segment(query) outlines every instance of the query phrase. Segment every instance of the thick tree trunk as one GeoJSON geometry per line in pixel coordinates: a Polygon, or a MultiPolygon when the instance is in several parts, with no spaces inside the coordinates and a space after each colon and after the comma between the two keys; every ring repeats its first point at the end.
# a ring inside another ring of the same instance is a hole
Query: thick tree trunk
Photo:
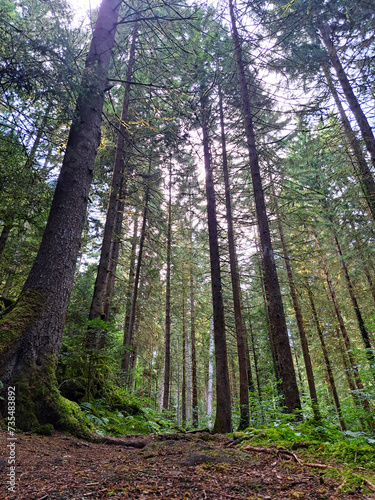
{"type": "Polygon", "coordinates": [[[237,265],[237,258],[235,245],[231,201],[228,166],[224,120],[222,97],[221,91],[219,88],[219,102],[222,152],[222,163],[224,176],[226,208],[226,214],[228,229],[228,239],[231,277],[236,333],[240,388],[240,420],[238,430],[246,429],[249,425],[249,391],[246,354],[247,344],[245,347],[245,332],[242,315],[240,281],[237,265]]]}
{"type": "Polygon", "coordinates": [[[168,211],[167,247],[167,254],[166,285],[166,298],[165,321],[165,340],[164,345],[165,349],[164,366],[164,384],[163,405],[163,409],[168,410],[170,381],[170,359],[171,325],[171,258],[172,212],[172,168],[171,161],[170,159],[169,172],[169,188],[168,211]]]}
{"type": "MultiPolygon", "coordinates": [[[[126,82],[122,110],[120,121],[113,172],[111,189],[102,244],[101,253],[92,301],[89,314],[89,321],[98,318],[104,318],[104,311],[110,263],[110,257],[118,205],[118,199],[125,171],[124,150],[127,139],[126,123],[128,118],[131,81],[135,56],[135,48],[137,36],[137,23],[135,23],[133,30],[131,47],[126,75],[126,82]]],[[[99,347],[93,338],[93,348],[99,347]]]]}
{"type": "Polygon", "coordinates": [[[295,417],[300,418],[298,412],[301,408],[298,387],[293,362],[284,312],[280,287],[275,263],[270,234],[261,179],[256,145],[252,121],[252,115],[241,47],[236,25],[232,0],[229,0],[233,39],[235,48],[240,84],[246,136],[250,160],[250,166],[260,237],[262,254],[264,266],[265,283],[269,300],[270,319],[279,362],[286,407],[289,413],[297,412],[295,417]]]}
{"type": "Polygon", "coordinates": [[[206,181],[207,212],[209,236],[212,296],[213,308],[215,349],[216,371],[216,404],[217,404],[215,421],[213,431],[219,433],[227,433],[232,431],[231,414],[231,403],[227,351],[225,329],[224,308],[222,290],[218,237],[214,184],[211,164],[207,120],[207,110],[208,102],[207,95],[201,96],[201,109],[204,157],[206,181]]]}
{"type": "Polygon", "coordinates": [[[72,288],[75,268],[86,211],[96,152],[99,145],[103,103],[120,4],[117,0],[102,0],[86,63],[76,110],[70,132],[63,162],[46,227],[37,257],[16,306],[0,323],[1,338],[0,351],[2,362],[0,370],[0,377],[5,386],[15,386],[17,399],[16,410],[16,426],[21,429],[37,428],[40,424],[51,423],[74,432],[85,432],[77,417],[79,407],[59,396],[55,377],[55,369],[61,345],[65,316],[72,288]]]}
{"type": "Polygon", "coordinates": [[[289,286],[293,304],[302,350],[309,389],[313,413],[316,420],[320,420],[320,414],[314,376],[308,344],[306,331],[298,296],[297,290],[294,281],[293,273],[284,233],[281,221],[278,204],[272,178],[271,177],[272,190],[275,206],[278,230],[282,247],[284,260],[286,268],[289,286]]]}
{"type": "Polygon", "coordinates": [[[329,69],[325,64],[323,68],[329,88],[338,109],[347,139],[354,154],[356,164],[358,165],[359,171],[359,178],[361,186],[370,210],[373,218],[375,219],[375,184],[373,176],[369,168],[366,160],[363,154],[361,146],[352,128],[332,79],[329,69]]]}
{"type": "Polygon", "coordinates": [[[360,129],[363,140],[370,155],[373,164],[375,167],[375,138],[373,132],[357,98],[354,93],[348,78],[342,65],[335,46],[330,35],[330,29],[325,23],[319,23],[319,31],[324,45],[327,50],[330,61],[335,71],[349,106],[355,118],[360,129]]]}
{"type": "Polygon", "coordinates": [[[338,417],[341,430],[344,431],[346,430],[345,422],[343,418],[340,404],[337,391],[335,382],[334,380],[332,368],[324,338],[316,310],[313,295],[311,289],[307,283],[307,289],[314,321],[315,325],[318,335],[321,346],[328,377],[328,380],[334,401],[338,417]]]}
{"type": "Polygon", "coordinates": [[[144,244],[146,236],[146,228],[148,213],[148,207],[150,195],[150,184],[151,160],[150,160],[147,177],[147,183],[144,200],[144,204],[143,219],[140,238],[138,256],[133,288],[131,304],[129,316],[129,322],[127,331],[124,334],[124,340],[125,352],[122,361],[122,371],[126,379],[129,375],[130,365],[132,354],[132,347],[134,328],[136,313],[136,309],[142,261],[144,244]]]}

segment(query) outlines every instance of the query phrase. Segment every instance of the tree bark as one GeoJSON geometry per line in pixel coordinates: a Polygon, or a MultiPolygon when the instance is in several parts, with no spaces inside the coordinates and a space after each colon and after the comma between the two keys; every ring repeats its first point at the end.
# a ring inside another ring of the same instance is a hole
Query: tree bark
{"type": "Polygon", "coordinates": [[[346,114],[332,79],[329,69],[324,63],[323,68],[329,88],[338,109],[347,139],[354,154],[356,162],[359,168],[359,180],[365,197],[373,218],[375,219],[375,184],[373,176],[369,168],[356,135],[352,128],[349,120],[346,114]]]}
{"type": "Polygon", "coordinates": [[[249,425],[249,388],[246,357],[245,332],[242,315],[240,280],[237,265],[237,259],[234,236],[231,200],[229,180],[228,164],[224,123],[223,105],[221,89],[219,87],[219,100],[220,122],[221,134],[222,160],[225,188],[226,212],[230,265],[235,324],[239,370],[240,394],[240,420],[238,430],[246,429],[249,425]]]}
{"type": "Polygon", "coordinates": [[[192,394],[192,419],[194,428],[198,426],[198,402],[197,379],[196,345],[195,324],[195,301],[194,278],[193,246],[192,235],[193,237],[192,214],[190,210],[190,264],[189,268],[190,280],[190,311],[191,353],[192,394]]]}
{"type": "MultiPolygon", "coordinates": [[[[313,234],[317,247],[321,254],[321,259],[322,265],[330,292],[335,311],[339,324],[342,336],[344,340],[348,356],[355,381],[357,387],[360,391],[364,391],[364,387],[361,380],[359,373],[359,369],[353,354],[351,344],[344,322],[342,315],[340,311],[337,298],[330,276],[325,260],[323,256],[322,251],[316,232],[314,230],[313,234]]],[[[365,397],[363,397],[362,404],[365,410],[369,412],[371,411],[369,403],[365,397]]]]}
{"type": "Polygon", "coordinates": [[[167,247],[167,254],[166,285],[166,298],[165,321],[165,341],[164,345],[165,349],[164,368],[164,384],[163,405],[163,409],[168,410],[170,379],[170,349],[171,327],[171,295],[170,291],[171,281],[171,250],[172,204],[172,166],[170,158],[169,171],[169,188],[168,211],[167,247]]]}
{"type": "Polygon", "coordinates": [[[124,340],[125,352],[122,361],[122,371],[126,379],[129,374],[131,357],[132,355],[132,345],[136,313],[136,309],[140,277],[144,244],[146,236],[146,227],[148,215],[148,207],[150,195],[150,184],[151,162],[150,159],[147,177],[147,183],[144,200],[144,204],[143,219],[140,237],[138,256],[131,303],[128,328],[124,335],[124,340]]]}
{"type": "Polygon", "coordinates": [[[187,422],[186,395],[186,328],[185,305],[185,287],[183,283],[182,288],[182,384],[181,393],[182,391],[181,400],[182,422],[182,426],[185,427],[187,422]]]}
{"type": "Polygon", "coordinates": [[[61,345],[65,316],[72,288],[75,268],[86,211],[95,158],[99,144],[103,105],[109,66],[115,36],[120,3],[116,0],[102,0],[88,55],[73,122],[71,126],[64,158],[53,199],[46,227],[36,259],[16,305],[0,323],[2,364],[0,369],[1,379],[5,386],[15,386],[17,395],[16,420],[18,428],[28,430],[48,422],[73,432],[85,432],[77,418],[78,407],[61,397],[57,389],[55,369],[61,345]]]}
{"type": "Polygon", "coordinates": [[[13,221],[11,222],[5,223],[1,232],[0,237],[0,259],[2,255],[11,230],[12,229],[14,224],[13,221]]]}
{"type": "Polygon", "coordinates": [[[356,316],[359,329],[360,330],[364,345],[365,345],[366,355],[370,365],[370,368],[375,379],[375,374],[374,370],[375,364],[375,360],[373,350],[370,342],[369,335],[364,322],[361,311],[359,307],[357,299],[355,295],[354,290],[345,261],[343,257],[340,245],[337,236],[333,230],[333,235],[337,251],[337,253],[345,279],[347,287],[351,300],[356,316]]]}
{"type": "Polygon", "coordinates": [[[282,247],[284,260],[286,268],[289,286],[293,304],[302,350],[304,361],[308,384],[313,413],[315,419],[320,420],[320,415],[319,406],[315,384],[314,376],[308,344],[306,331],[298,296],[297,290],[295,284],[291,264],[281,220],[280,213],[272,178],[271,177],[272,190],[275,206],[276,215],[278,230],[282,247]]]}
{"type": "Polygon", "coordinates": [[[375,138],[370,125],[354,93],[348,78],[342,65],[335,46],[330,35],[330,28],[325,24],[321,22],[318,26],[321,37],[324,45],[327,50],[330,61],[335,71],[349,106],[355,118],[360,129],[363,140],[370,155],[373,164],[375,167],[375,138]]]}
{"type": "Polygon", "coordinates": [[[262,255],[264,266],[265,283],[269,300],[270,319],[279,362],[286,407],[289,413],[296,413],[296,417],[300,418],[298,412],[301,408],[299,393],[288,335],[280,287],[274,258],[262,184],[252,119],[252,115],[241,47],[234,14],[233,1],[229,0],[230,13],[232,25],[232,31],[240,83],[246,137],[250,160],[250,165],[260,237],[262,255]]]}
{"type": "Polygon", "coordinates": [[[222,292],[221,275],[219,251],[215,197],[214,184],[211,163],[208,132],[207,117],[208,98],[206,94],[201,97],[201,112],[206,182],[207,213],[209,236],[211,274],[212,299],[213,305],[214,331],[215,349],[216,371],[216,401],[217,405],[215,421],[213,431],[217,433],[227,433],[232,431],[231,414],[231,403],[227,351],[225,329],[224,308],[222,292]]]}
{"type": "Polygon", "coordinates": [[[346,430],[346,426],[345,422],[343,418],[340,404],[337,391],[335,382],[334,380],[332,368],[324,338],[316,310],[313,295],[310,287],[307,283],[307,289],[312,312],[315,325],[318,335],[319,341],[321,345],[324,360],[328,376],[328,380],[331,390],[338,417],[341,430],[344,431],[346,430]]]}
{"type": "MultiPolygon", "coordinates": [[[[122,110],[120,121],[113,172],[111,190],[108,206],[99,264],[89,315],[89,321],[98,318],[104,318],[104,311],[110,263],[110,258],[111,248],[113,241],[118,204],[118,199],[125,170],[125,164],[123,160],[124,149],[127,138],[126,124],[128,116],[131,81],[135,56],[135,48],[137,36],[137,21],[133,29],[131,46],[126,76],[126,82],[122,110]]],[[[94,338],[92,338],[94,348],[98,348],[94,338]]]]}

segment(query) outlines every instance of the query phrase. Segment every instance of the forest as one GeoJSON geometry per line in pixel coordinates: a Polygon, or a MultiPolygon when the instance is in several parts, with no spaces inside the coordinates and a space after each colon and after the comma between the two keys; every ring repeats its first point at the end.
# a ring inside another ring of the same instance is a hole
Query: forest
{"type": "Polygon", "coordinates": [[[375,465],[375,150],[375,4],[373,0],[223,0],[199,3],[186,0],[105,0],[80,16],[66,0],[0,0],[0,385],[1,427],[9,432],[30,432],[49,436],[58,430],[80,438],[207,431],[243,439],[260,435],[269,439],[304,439],[366,447],[368,462],[375,465]]]}

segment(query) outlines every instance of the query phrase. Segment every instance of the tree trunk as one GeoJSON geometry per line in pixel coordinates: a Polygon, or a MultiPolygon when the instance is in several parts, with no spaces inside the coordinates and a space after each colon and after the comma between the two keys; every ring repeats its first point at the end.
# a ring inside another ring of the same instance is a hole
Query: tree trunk
{"type": "Polygon", "coordinates": [[[210,321],[209,340],[208,363],[208,371],[207,394],[207,414],[210,420],[210,426],[213,422],[212,420],[213,402],[213,379],[214,365],[213,361],[214,351],[214,346],[213,323],[213,319],[211,316],[210,321]]]}
{"type": "Polygon", "coordinates": [[[284,260],[286,268],[289,286],[293,304],[303,355],[309,390],[314,417],[316,420],[320,420],[320,416],[319,407],[314,377],[308,343],[305,326],[299,301],[297,290],[295,286],[292,269],[280,216],[278,203],[272,179],[271,177],[272,190],[275,206],[278,230],[282,247],[284,260]]]}
{"type": "Polygon", "coordinates": [[[219,102],[222,152],[222,162],[225,186],[226,214],[228,229],[228,238],[231,278],[234,309],[234,314],[236,333],[240,388],[240,420],[238,430],[245,430],[249,425],[249,391],[247,367],[246,356],[245,335],[245,331],[242,317],[240,280],[237,265],[237,258],[235,245],[231,201],[228,166],[224,120],[223,107],[221,90],[219,87],[219,102]]]}
{"type": "Polygon", "coordinates": [[[370,210],[373,218],[375,219],[375,182],[362,151],[361,146],[352,127],[343,107],[339,96],[332,79],[329,69],[324,63],[323,68],[327,80],[328,86],[338,109],[347,139],[354,154],[356,162],[359,168],[359,178],[362,189],[370,210]]]}
{"type": "Polygon", "coordinates": [[[167,246],[167,254],[166,285],[166,299],[165,322],[165,339],[164,380],[163,409],[168,410],[170,379],[170,354],[171,320],[170,316],[171,312],[171,295],[170,291],[171,279],[171,250],[172,204],[172,166],[170,158],[169,171],[169,189],[168,212],[167,246]]]}
{"type": "Polygon", "coordinates": [[[131,247],[129,269],[127,288],[126,297],[126,308],[124,326],[124,338],[123,345],[127,345],[126,343],[126,339],[129,327],[130,311],[131,311],[132,297],[134,287],[135,271],[136,251],[138,235],[138,213],[136,212],[133,219],[133,233],[131,241],[131,247]]]}
{"type": "Polygon", "coordinates": [[[193,234],[192,217],[192,213],[190,210],[190,262],[189,271],[190,277],[190,307],[191,345],[192,391],[192,418],[194,427],[198,427],[198,403],[197,380],[196,346],[195,323],[195,304],[194,281],[193,251],[193,243],[192,238],[193,234]]]}
{"type": "Polygon", "coordinates": [[[207,120],[207,112],[208,100],[207,95],[201,96],[201,109],[204,157],[206,181],[207,212],[209,236],[212,296],[213,308],[215,349],[216,371],[216,401],[217,405],[215,421],[213,431],[217,433],[227,433],[232,431],[231,416],[231,403],[225,328],[224,309],[222,289],[217,224],[214,184],[211,164],[207,120]]]}
{"type": "Polygon", "coordinates": [[[289,413],[297,412],[295,417],[300,418],[298,412],[301,408],[298,388],[289,341],[280,287],[274,258],[262,184],[252,120],[252,115],[241,47],[236,25],[232,0],[229,0],[233,39],[234,43],[239,76],[246,136],[250,160],[250,165],[260,237],[261,247],[264,266],[265,283],[269,301],[270,319],[279,362],[286,407],[289,413]]]}
{"type": "MultiPolygon", "coordinates": [[[[116,219],[118,199],[124,174],[124,163],[123,159],[124,151],[124,147],[127,136],[126,124],[128,116],[131,81],[134,61],[135,57],[135,47],[137,36],[137,23],[135,23],[133,30],[131,47],[126,75],[126,82],[122,110],[120,121],[113,172],[111,191],[109,200],[102,244],[101,253],[95,285],[89,315],[89,321],[98,318],[104,318],[104,311],[110,263],[110,256],[116,219]]],[[[94,345],[91,347],[98,348],[94,338],[95,332],[91,332],[90,336],[94,345]]]]}
{"type": "Polygon", "coordinates": [[[337,237],[334,231],[333,234],[338,256],[343,272],[351,300],[357,319],[359,329],[365,346],[366,354],[368,360],[370,365],[370,368],[375,379],[375,374],[374,370],[375,366],[375,360],[374,355],[370,341],[368,332],[365,325],[358,303],[348,271],[345,261],[343,257],[340,245],[337,237]]]}
{"type": "Polygon", "coordinates": [[[86,62],[84,74],[62,166],[55,191],[47,224],[37,256],[16,306],[0,322],[1,340],[0,351],[2,359],[0,377],[5,387],[15,386],[17,398],[16,413],[16,424],[18,428],[25,430],[38,428],[39,424],[50,423],[75,433],[85,433],[84,426],[79,422],[80,414],[78,406],[62,398],[57,389],[55,370],[58,356],[61,346],[65,316],[72,288],[75,268],[86,211],[95,158],[100,139],[102,112],[108,72],[115,35],[120,3],[116,0],[103,0],[101,5],[86,62]]]}
{"type": "Polygon", "coordinates": [[[182,426],[185,427],[187,422],[186,399],[186,328],[185,305],[185,287],[183,283],[182,288],[182,386],[181,393],[182,391],[181,399],[182,421],[182,426]]]}
{"type": "MultiPolygon", "coordinates": [[[[273,332],[270,319],[269,310],[269,303],[268,299],[264,285],[264,273],[262,267],[262,262],[260,258],[258,261],[258,268],[259,272],[262,295],[264,308],[265,312],[268,335],[274,370],[275,374],[275,378],[276,388],[279,400],[279,404],[282,406],[285,406],[285,401],[281,379],[280,365],[278,359],[278,355],[275,344],[273,332]]],[[[258,253],[258,247],[257,250],[258,253]]]]}
{"type": "MultiPolygon", "coordinates": [[[[350,363],[353,374],[357,387],[360,391],[364,391],[364,387],[361,380],[359,373],[359,369],[353,354],[352,348],[342,315],[341,314],[338,303],[337,298],[330,276],[325,260],[323,256],[322,251],[316,232],[314,231],[313,233],[316,244],[321,254],[321,258],[322,266],[324,271],[334,307],[339,324],[343,339],[345,343],[346,349],[350,363]]],[[[366,398],[362,398],[362,404],[365,410],[371,412],[369,403],[366,398]]]]}
{"type": "Polygon", "coordinates": [[[346,425],[342,415],[342,413],[335,382],[332,369],[328,354],[327,348],[325,342],[323,333],[320,324],[316,310],[312,292],[310,287],[307,283],[307,289],[309,297],[311,308],[313,315],[314,321],[318,335],[321,346],[327,372],[328,379],[337,413],[341,430],[344,431],[346,430],[346,425]]]}
{"type": "Polygon", "coordinates": [[[151,161],[150,159],[147,177],[147,183],[144,200],[144,204],[143,219],[141,231],[136,271],[134,281],[131,304],[129,318],[128,328],[126,332],[124,332],[124,340],[125,352],[122,361],[122,370],[126,380],[128,376],[130,368],[130,362],[132,354],[132,345],[137,302],[139,285],[142,262],[143,250],[146,233],[146,228],[148,213],[148,207],[150,195],[150,183],[151,161]]]}
{"type": "MultiPolygon", "coordinates": [[[[251,317],[250,313],[250,309],[249,307],[248,315],[248,319],[250,334],[252,349],[254,360],[255,374],[257,383],[257,387],[259,402],[262,423],[264,423],[264,415],[263,408],[262,393],[259,375],[258,360],[258,356],[255,345],[255,341],[253,331],[251,317]]],[[[255,387],[254,389],[254,394],[255,392],[255,387]]]]}
{"type": "Polygon", "coordinates": [[[12,229],[14,224],[13,221],[4,224],[2,231],[0,235],[0,260],[2,255],[7,241],[11,230],[12,229]]]}
{"type": "Polygon", "coordinates": [[[375,167],[375,138],[370,125],[354,93],[348,78],[342,65],[333,42],[330,35],[330,29],[325,23],[319,23],[318,27],[325,47],[327,50],[330,61],[335,71],[349,106],[355,118],[360,129],[363,140],[370,155],[373,164],[375,167]]]}

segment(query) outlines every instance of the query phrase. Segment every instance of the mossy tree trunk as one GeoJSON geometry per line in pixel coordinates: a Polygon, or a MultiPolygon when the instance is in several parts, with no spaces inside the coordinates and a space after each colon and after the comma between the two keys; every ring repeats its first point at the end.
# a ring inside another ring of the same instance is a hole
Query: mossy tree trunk
{"type": "MultiPolygon", "coordinates": [[[[78,99],[63,162],[46,227],[38,254],[16,305],[0,322],[0,353],[1,357],[0,378],[6,387],[15,386],[16,396],[16,427],[27,430],[47,423],[82,434],[84,429],[80,424],[78,407],[64,399],[58,392],[55,376],[55,369],[61,345],[65,316],[71,292],[81,236],[84,224],[95,158],[99,144],[103,104],[120,3],[116,0],[102,0],[83,75],[80,95],[78,99]]],[[[1,402],[4,407],[7,400],[1,402]]]]}

